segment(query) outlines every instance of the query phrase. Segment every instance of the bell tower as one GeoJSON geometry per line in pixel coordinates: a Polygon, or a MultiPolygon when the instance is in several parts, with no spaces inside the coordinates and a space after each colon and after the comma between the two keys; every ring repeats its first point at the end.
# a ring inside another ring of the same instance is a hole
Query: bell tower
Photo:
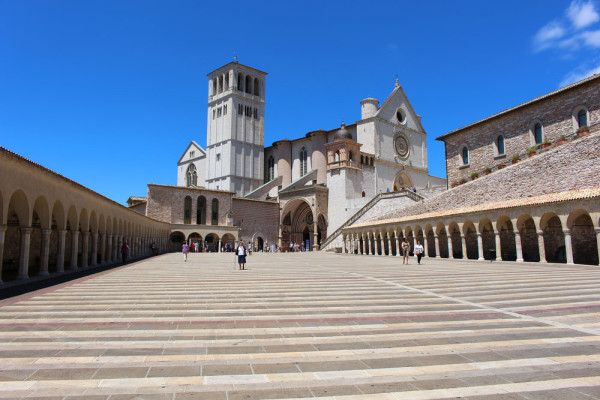
{"type": "Polygon", "coordinates": [[[257,188],[263,183],[265,88],[265,80],[267,73],[242,65],[236,61],[228,64],[208,74],[209,82],[208,97],[206,187],[211,189],[235,191],[237,196],[242,196],[257,188]]]}

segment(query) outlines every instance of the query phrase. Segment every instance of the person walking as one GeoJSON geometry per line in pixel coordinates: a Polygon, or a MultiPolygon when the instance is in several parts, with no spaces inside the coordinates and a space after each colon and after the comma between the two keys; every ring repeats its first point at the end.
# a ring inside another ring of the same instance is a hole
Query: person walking
{"type": "Polygon", "coordinates": [[[184,258],[184,262],[188,261],[187,260],[189,249],[189,247],[187,243],[185,242],[183,242],[182,247],[182,251],[184,258]]]}
{"type": "Polygon", "coordinates": [[[239,268],[240,270],[245,269],[247,250],[242,241],[240,241],[239,245],[237,248],[236,252],[238,259],[239,268]]]}
{"type": "Polygon", "coordinates": [[[417,257],[418,263],[419,264],[420,264],[421,258],[424,252],[424,248],[420,243],[420,241],[417,241],[417,243],[414,248],[414,252],[417,257]]]}
{"type": "Polygon", "coordinates": [[[410,245],[408,242],[406,236],[403,240],[402,244],[403,256],[403,264],[407,264],[408,265],[410,249],[410,245]]]}
{"type": "Polygon", "coordinates": [[[122,263],[124,266],[127,262],[129,251],[130,249],[126,241],[123,241],[123,244],[121,248],[122,262],[122,263]]]}

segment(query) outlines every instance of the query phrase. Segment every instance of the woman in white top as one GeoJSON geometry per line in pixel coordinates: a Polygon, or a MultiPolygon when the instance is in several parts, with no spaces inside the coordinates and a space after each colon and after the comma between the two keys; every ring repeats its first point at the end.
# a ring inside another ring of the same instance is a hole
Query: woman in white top
{"type": "Polygon", "coordinates": [[[424,248],[420,243],[420,241],[417,241],[417,243],[414,248],[414,254],[417,256],[418,264],[420,264],[420,261],[422,256],[424,252],[424,248]]]}
{"type": "Polygon", "coordinates": [[[238,258],[239,268],[240,270],[245,269],[246,257],[246,248],[241,240],[236,250],[236,253],[238,258]]]}

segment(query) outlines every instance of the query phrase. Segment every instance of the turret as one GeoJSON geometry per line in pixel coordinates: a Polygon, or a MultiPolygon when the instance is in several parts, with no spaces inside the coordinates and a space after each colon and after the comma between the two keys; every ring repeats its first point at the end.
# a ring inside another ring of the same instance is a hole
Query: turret
{"type": "Polygon", "coordinates": [[[371,98],[367,98],[361,101],[361,119],[365,119],[370,118],[375,116],[378,111],[379,102],[377,99],[371,98]]]}

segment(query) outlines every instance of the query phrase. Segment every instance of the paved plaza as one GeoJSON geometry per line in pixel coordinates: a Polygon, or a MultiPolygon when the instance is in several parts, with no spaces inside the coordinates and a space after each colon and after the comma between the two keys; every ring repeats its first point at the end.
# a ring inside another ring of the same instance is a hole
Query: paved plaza
{"type": "Polygon", "coordinates": [[[0,398],[85,399],[208,399],[212,400],[317,398],[322,399],[600,399],[600,271],[597,267],[424,259],[423,265],[402,266],[400,258],[313,253],[253,254],[245,271],[237,270],[232,254],[192,254],[185,264],[181,254],[166,254],[37,292],[0,302],[0,398]]]}

